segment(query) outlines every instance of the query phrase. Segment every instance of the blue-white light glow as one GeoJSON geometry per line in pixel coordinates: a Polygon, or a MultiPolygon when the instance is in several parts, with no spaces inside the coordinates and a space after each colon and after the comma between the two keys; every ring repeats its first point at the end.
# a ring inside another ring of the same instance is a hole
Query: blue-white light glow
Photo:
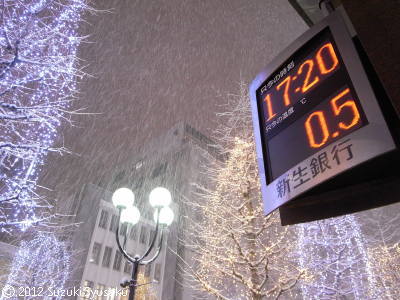
{"type": "Polygon", "coordinates": [[[77,31],[82,12],[87,8],[85,0],[61,0],[57,1],[47,0],[5,0],[0,3],[3,23],[0,27],[0,228],[1,232],[11,232],[14,228],[25,230],[34,224],[46,221],[48,217],[46,210],[48,205],[40,195],[37,186],[37,181],[49,151],[63,152],[63,148],[55,147],[61,124],[70,122],[70,116],[67,112],[77,91],[77,80],[83,75],[77,63],[77,49],[81,41],[77,31]]]}

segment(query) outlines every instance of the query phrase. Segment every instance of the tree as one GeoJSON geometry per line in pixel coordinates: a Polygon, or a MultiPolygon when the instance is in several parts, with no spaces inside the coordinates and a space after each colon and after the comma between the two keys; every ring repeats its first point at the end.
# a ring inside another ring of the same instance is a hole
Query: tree
{"type": "Polygon", "coordinates": [[[368,252],[366,237],[362,232],[360,223],[354,215],[350,215],[281,228],[277,212],[264,218],[262,209],[259,183],[246,87],[242,85],[239,96],[230,95],[227,112],[221,114],[223,126],[218,129],[215,139],[223,142],[214,146],[220,151],[222,159],[213,159],[205,153],[205,159],[207,163],[204,167],[203,182],[195,185],[196,191],[193,200],[185,199],[184,226],[186,230],[181,241],[182,249],[179,254],[183,262],[182,271],[185,275],[183,283],[198,291],[205,292],[219,299],[248,299],[277,298],[283,295],[285,299],[302,297],[306,299],[368,299],[380,297],[384,291],[378,285],[384,281],[378,275],[377,269],[385,264],[387,286],[392,287],[398,272],[398,264],[396,258],[398,247],[394,245],[386,251],[386,256],[381,252],[368,252]]]}
{"type": "Polygon", "coordinates": [[[5,286],[2,290],[1,299],[19,299],[17,295],[24,296],[24,299],[35,299],[39,298],[46,299],[64,299],[65,295],[61,293],[65,288],[66,283],[71,270],[71,255],[68,249],[67,243],[60,241],[58,237],[53,233],[45,233],[40,232],[28,242],[24,241],[21,244],[14,258],[11,270],[5,286]]]}
{"type": "Polygon", "coordinates": [[[376,285],[370,295],[375,295],[378,293],[382,298],[385,297],[385,299],[400,299],[400,292],[398,286],[400,279],[400,244],[398,243],[391,245],[384,245],[368,248],[368,256],[370,264],[373,271],[376,275],[376,285]]]}
{"type": "Polygon", "coordinates": [[[50,210],[52,206],[39,194],[37,180],[48,152],[66,152],[62,142],[55,146],[59,128],[62,123],[71,123],[71,103],[77,92],[77,80],[85,74],[78,68],[77,48],[81,40],[77,32],[82,12],[88,8],[85,0],[2,0],[0,6],[0,136],[0,231],[11,233],[14,228],[25,230],[33,224],[51,222],[52,214],[50,210]]]}
{"type": "Polygon", "coordinates": [[[251,299],[276,298],[291,293],[293,288],[303,273],[293,262],[291,254],[295,244],[294,232],[288,227],[281,227],[277,212],[265,217],[263,213],[255,150],[252,132],[251,117],[246,85],[242,84],[239,95],[228,95],[227,112],[220,114],[222,125],[218,129],[215,137],[220,143],[214,146],[221,152],[220,159],[214,159],[207,155],[203,175],[204,182],[196,184],[196,194],[193,201],[186,199],[184,212],[185,232],[181,243],[185,253],[181,255],[184,277],[183,284],[188,285],[193,289],[213,296],[218,299],[251,299]]]}
{"type": "Polygon", "coordinates": [[[400,290],[398,287],[400,280],[400,247],[398,229],[400,218],[398,211],[393,204],[391,206],[375,209],[364,213],[360,219],[364,219],[365,226],[363,231],[368,245],[367,251],[369,268],[373,271],[376,277],[373,290],[370,294],[374,296],[378,294],[381,298],[390,299],[400,299],[400,290]]]}
{"type": "Polygon", "coordinates": [[[138,273],[137,283],[138,285],[136,289],[135,296],[137,299],[156,300],[157,298],[153,289],[151,280],[149,277],[145,276],[143,271],[142,271],[138,273]]]}
{"type": "Polygon", "coordinates": [[[365,238],[360,229],[360,225],[354,215],[347,215],[339,217],[307,223],[300,225],[301,229],[299,233],[296,252],[301,266],[309,271],[311,275],[310,280],[302,282],[301,288],[304,299],[376,299],[378,294],[376,288],[376,275],[370,265],[365,238]]]}

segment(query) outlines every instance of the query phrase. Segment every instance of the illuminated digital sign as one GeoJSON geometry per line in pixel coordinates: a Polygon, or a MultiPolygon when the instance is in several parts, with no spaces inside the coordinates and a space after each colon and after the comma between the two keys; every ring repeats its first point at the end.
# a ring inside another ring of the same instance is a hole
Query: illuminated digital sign
{"type": "Polygon", "coordinates": [[[268,78],[257,91],[258,105],[260,113],[260,118],[265,125],[262,129],[266,143],[266,151],[270,167],[267,180],[270,182],[305,158],[315,153],[321,148],[367,124],[367,122],[353,87],[349,85],[349,76],[336,47],[329,28],[325,28],[306,45],[296,52],[279,71],[268,78]]]}
{"type": "Polygon", "coordinates": [[[315,26],[293,43],[262,72],[256,77],[250,88],[255,133],[265,213],[269,213],[286,202],[350,169],[375,157],[395,149],[394,143],[348,33],[339,15],[335,13],[315,26]]]}

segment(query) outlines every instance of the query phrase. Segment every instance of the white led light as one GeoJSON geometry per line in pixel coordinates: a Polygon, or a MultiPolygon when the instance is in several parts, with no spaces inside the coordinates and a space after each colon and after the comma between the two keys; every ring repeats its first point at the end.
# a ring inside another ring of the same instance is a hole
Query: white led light
{"type": "Polygon", "coordinates": [[[113,193],[112,200],[114,206],[118,208],[126,208],[133,205],[134,201],[134,195],[132,191],[130,189],[126,188],[119,188],[113,193]]]}
{"type": "Polygon", "coordinates": [[[171,194],[168,189],[161,187],[155,187],[151,192],[149,196],[149,199],[150,205],[154,207],[167,206],[170,204],[172,199],[171,194]]]}
{"type": "Polygon", "coordinates": [[[120,222],[123,223],[128,223],[132,225],[134,225],[138,223],[140,219],[140,212],[137,208],[133,206],[129,206],[121,212],[120,222]]]}
{"type": "MultiPolygon", "coordinates": [[[[171,208],[167,206],[160,209],[159,223],[164,225],[168,226],[172,223],[174,218],[174,214],[171,208]]],[[[154,221],[157,222],[157,210],[154,214],[154,221]]]]}

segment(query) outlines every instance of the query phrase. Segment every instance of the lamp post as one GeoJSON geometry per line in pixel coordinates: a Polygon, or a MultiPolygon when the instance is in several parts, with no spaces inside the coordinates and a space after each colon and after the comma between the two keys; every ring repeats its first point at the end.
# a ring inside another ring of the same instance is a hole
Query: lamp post
{"type": "Polygon", "coordinates": [[[148,248],[143,255],[136,255],[132,258],[126,251],[125,246],[121,246],[119,231],[120,223],[130,224],[132,226],[139,222],[140,214],[138,208],[133,205],[135,197],[132,191],[127,188],[120,188],[115,191],[112,197],[112,201],[114,205],[118,210],[118,225],[116,231],[116,240],[119,250],[126,259],[133,264],[131,279],[120,284],[124,288],[129,286],[129,300],[134,300],[137,283],[138,269],[140,265],[146,265],[152,263],[158,256],[161,251],[162,244],[163,242],[164,228],[172,223],[174,216],[172,209],[168,206],[171,202],[171,193],[165,188],[161,187],[157,187],[150,192],[149,199],[150,205],[155,209],[154,214],[154,220],[156,223],[155,233],[148,248]],[[152,258],[145,260],[148,256],[154,247],[159,231],[161,231],[161,235],[156,252],[152,258]]]}

